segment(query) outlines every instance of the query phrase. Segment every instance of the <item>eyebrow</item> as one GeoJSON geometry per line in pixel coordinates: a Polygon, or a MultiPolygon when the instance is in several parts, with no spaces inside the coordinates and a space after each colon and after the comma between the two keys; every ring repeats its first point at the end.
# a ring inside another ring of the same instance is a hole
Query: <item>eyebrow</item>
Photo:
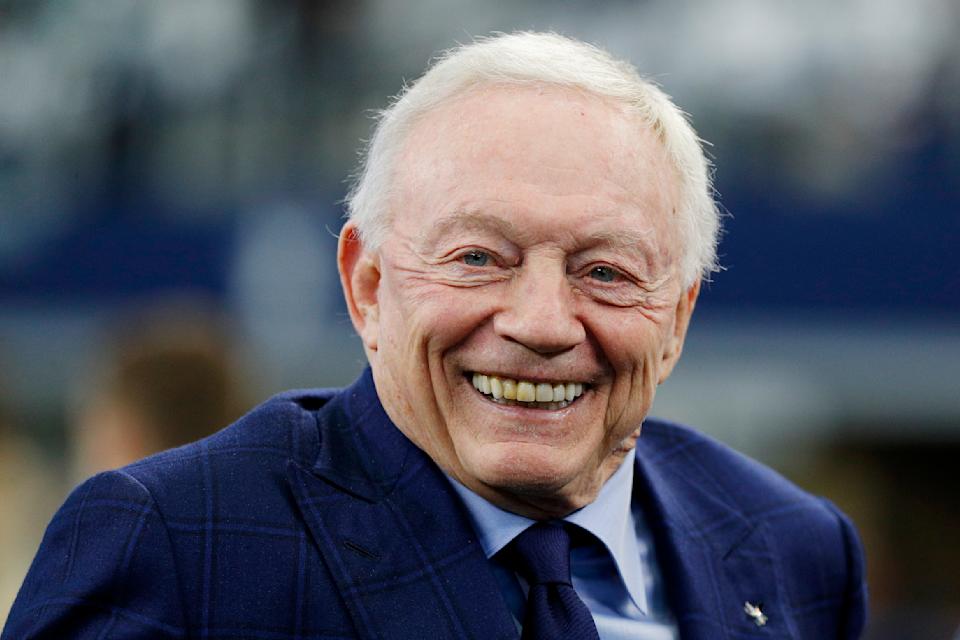
{"type": "MultiPolygon", "coordinates": [[[[522,225],[508,219],[481,211],[465,210],[458,210],[438,220],[428,234],[423,237],[422,247],[433,247],[443,238],[455,231],[474,230],[493,231],[507,238],[523,237],[522,225]]],[[[622,229],[615,232],[603,231],[591,234],[582,238],[583,244],[590,247],[602,245],[614,250],[632,254],[639,252],[647,256],[658,253],[653,243],[653,230],[622,229]]]]}
{"type": "Polygon", "coordinates": [[[516,237],[523,232],[519,225],[507,219],[480,211],[460,210],[445,216],[436,222],[429,233],[425,235],[421,243],[421,247],[431,247],[435,245],[443,238],[455,231],[472,230],[488,231],[492,230],[506,237],[516,237]]]}
{"type": "Polygon", "coordinates": [[[641,231],[629,229],[623,229],[616,232],[601,232],[588,236],[590,241],[591,245],[604,245],[615,250],[631,253],[638,250],[647,255],[655,253],[656,249],[653,242],[654,233],[652,229],[641,231]]]}

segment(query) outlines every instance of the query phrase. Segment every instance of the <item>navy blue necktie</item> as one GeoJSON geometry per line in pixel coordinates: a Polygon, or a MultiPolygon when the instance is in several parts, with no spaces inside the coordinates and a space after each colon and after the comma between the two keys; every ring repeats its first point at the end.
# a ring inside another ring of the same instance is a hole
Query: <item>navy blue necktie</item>
{"type": "Polygon", "coordinates": [[[570,573],[570,536],[558,522],[538,522],[516,537],[511,544],[513,567],[529,583],[521,640],[599,640],[599,635],[589,610],[573,589],[570,573]]]}

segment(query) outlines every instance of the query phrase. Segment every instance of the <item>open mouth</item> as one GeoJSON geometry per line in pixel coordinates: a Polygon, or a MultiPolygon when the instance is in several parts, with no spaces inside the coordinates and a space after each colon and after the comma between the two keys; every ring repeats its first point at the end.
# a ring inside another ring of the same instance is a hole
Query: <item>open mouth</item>
{"type": "Polygon", "coordinates": [[[467,377],[472,383],[475,389],[488,399],[499,404],[521,406],[525,408],[556,410],[565,408],[582,396],[586,388],[582,383],[565,381],[545,382],[536,382],[468,372],[467,377]]]}

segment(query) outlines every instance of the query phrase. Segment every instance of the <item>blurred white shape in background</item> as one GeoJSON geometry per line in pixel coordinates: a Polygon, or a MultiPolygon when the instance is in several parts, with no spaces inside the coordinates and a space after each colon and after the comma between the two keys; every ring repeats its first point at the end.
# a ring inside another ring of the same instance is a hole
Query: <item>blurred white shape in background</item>
{"type": "Polygon", "coordinates": [[[253,18],[249,0],[232,0],[228,2],[197,2],[193,0],[166,0],[161,3],[145,3],[140,5],[143,9],[144,39],[142,51],[147,65],[156,76],[158,86],[173,100],[196,100],[216,95],[227,87],[229,82],[245,71],[249,59],[256,56],[257,52],[251,45],[253,41],[253,18]]]}
{"type": "Polygon", "coordinates": [[[0,265],[13,265],[27,256],[30,248],[45,241],[71,223],[71,215],[76,213],[76,191],[85,192],[84,185],[102,183],[110,165],[104,162],[106,130],[121,110],[137,108],[147,87],[182,108],[192,108],[194,103],[218,96],[245,68],[252,51],[252,19],[249,0],[206,2],[170,0],[160,3],[133,3],[121,0],[41,2],[27,9],[36,13],[30,20],[0,21],[0,221],[0,265]]]}
{"type": "MultiPolygon", "coordinates": [[[[778,153],[778,164],[793,184],[808,192],[831,200],[842,195],[854,203],[865,195],[854,190],[870,173],[884,170],[892,150],[911,143],[919,124],[915,119],[932,92],[950,93],[941,87],[944,72],[960,79],[960,4],[952,0],[873,0],[782,2],[759,0],[690,0],[642,2],[564,3],[554,11],[548,3],[520,2],[509,12],[491,13],[484,3],[453,3],[458,15],[438,8],[436,0],[414,0],[401,4],[386,0],[371,2],[371,46],[380,48],[383,58],[401,76],[427,61],[416,37],[452,44],[492,30],[551,29],[591,41],[629,59],[659,82],[692,114],[700,129],[716,129],[711,142],[733,150],[723,160],[726,173],[750,151],[741,151],[742,143],[765,138],[782,139],[780,151],[765,148],[765,154],[778,153]],[[423,16],[406,47],[398,45],[395,26],[404,14],[423,16]]],[[[848,207],[850,214],[863,209],[848,207]]]]}

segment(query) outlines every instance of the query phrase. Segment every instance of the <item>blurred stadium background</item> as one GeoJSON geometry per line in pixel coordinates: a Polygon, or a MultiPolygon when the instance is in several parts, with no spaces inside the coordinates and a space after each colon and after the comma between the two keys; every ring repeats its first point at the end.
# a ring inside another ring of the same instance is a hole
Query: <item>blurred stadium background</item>
{"type": "MultiPolygon", "coordinates": [[[[39,542],[42,526],[79,476],[110,462],[88,443],[109,420],[92,398],[120,393],[129,407],[182,405],[189,391],[148,400],[115,381],[137,379],[153,390],[169,363],[139,377],[124,372],[138,352],[130,337],[160,319],[205,325],[201,348],[226,375],[183,384],[217,400],[204,427],[217,428],[254,402],[287,387],[341,385],[362,369],[363,356],[340,300],[333,255],[347,179],[370,127],[369,114],[420,73],[433,52],[494,30],[552,29],[602,45],[656,79],[689,113],[711,147],[728,231],[721,248],[725,270],[703,291],[684,359],[657,399],[656,412],[698,426],[835,501],[856,519],[867,547],[872,604],[868,639],[952,638],[960,625],[960,105],[960,5],[954,0],[862,0],[773,3],[757,0],[552,1],[380,0],[318,1],[190,0],[0,1],[0,622],[39,542]]],[[[121,447],[123,432],[106,430],[100,448],[121,447]]]]}

